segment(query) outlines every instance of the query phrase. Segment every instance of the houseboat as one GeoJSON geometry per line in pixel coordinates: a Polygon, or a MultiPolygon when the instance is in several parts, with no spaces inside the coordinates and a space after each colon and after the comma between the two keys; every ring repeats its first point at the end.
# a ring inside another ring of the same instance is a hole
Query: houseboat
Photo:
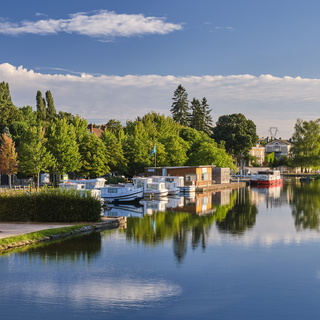
{"type": "Polygon", "coordinates": [[[253,185],[269,186],[270,185],[279,184],[283,182],[283,180],[281,177],[280,171],[278,170],[270,170],[266,171],[258,171],[258,173],[257,174],[252,176],[250,180],[250,184],[253,185]]]}
{"type": "Polygon", "coordinates": [[[182,184],[183,182],[183,177],[162,176],[161,176],[151,176],[153,182],[164,182],[165,184],[165,186],[168,190],[168,195],[177,195],[181,192],[178,186],[182,178],[182,184]]]}
{"type": "Polygon", "coordinates": [[[85,196],[85,195],[89,194],[95,198],[103,202],[103,200],[101,196],[101,191],[98,189],[90,189],[86,188],[86,184],[85,183],[81,183],[68,181],[64,181],[64,182],[59,183],[59,189],[64,190],[74,190],[85,196]]]}
{"type": "Polygon", "coordinates": [[[107,185],[98,189],[101,191],[101,196],[104,200],[106,202],[129,202],[138,201],[142,199],[144,194],[144,191],[142,187],[136,187],[135,185],[131,184],[118,184],[114,185],[107,185]]]}
{"type": "Polygon", "coordinates": [[[133,185],[138,188],[142,187],[143,189],[144,196],[151,197],[165,197],[168,195],[169,191],[166,187],[165,182],[161,182],[153,181],[153,177],[134,177],[133,179],[132,177],[133,185]]]}

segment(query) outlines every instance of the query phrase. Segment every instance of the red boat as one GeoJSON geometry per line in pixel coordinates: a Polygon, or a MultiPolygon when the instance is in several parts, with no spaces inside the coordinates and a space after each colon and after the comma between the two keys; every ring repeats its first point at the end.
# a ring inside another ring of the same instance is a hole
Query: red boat
{"type": "Polygon", "coordinates": [[[251,177],[250,184],[253,185],[263,185],[267,186],[277,184],[279,184],[283,182],[283,180],[281,177],[280,171],[278,170],[270,170],[266,171],[261,171],[259,172],[255,175],[251,177]]]}

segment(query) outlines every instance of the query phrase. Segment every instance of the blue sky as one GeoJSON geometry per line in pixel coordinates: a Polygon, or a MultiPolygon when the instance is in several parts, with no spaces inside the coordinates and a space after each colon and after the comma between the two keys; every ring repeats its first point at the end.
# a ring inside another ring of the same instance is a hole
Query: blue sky
{"type": "Polygon", "coordinates": [[[153,111],[170,115],[173,92],[180,83],[186,88],[190,101],[194,97],[200,99],[205,96],[208,100],[215,121],[223,114],[241,113],[255,122],[260,136],[267,136],[270,127],[277,127],[282,138],[290,138],[297,117],[307,120],[319,118],[320,92],[320,55],[319,20],[320,2],[316,0],[161,0],[90,0],[68,0],[56,2],[32,0],[12,0],[1,4],[0,16],[0,81],[9,82],[13,101],[18,107],[35,104],[36,91],[52,90],[57,109],[78,114],[92,122],[103,123],[113,118],[124,122],[153,111]]]}

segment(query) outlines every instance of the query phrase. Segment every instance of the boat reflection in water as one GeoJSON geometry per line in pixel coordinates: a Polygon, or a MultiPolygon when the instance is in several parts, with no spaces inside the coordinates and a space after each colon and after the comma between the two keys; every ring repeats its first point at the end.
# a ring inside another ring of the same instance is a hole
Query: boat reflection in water
{"type": "Polygon", "coordinates": [[[104,216],[125,217],[135,216],[136,217],[143,217],[144,215],[144,209],[142,205],[138,203],[134,204],[120,203],[109,203],[104,210],[104,216]]]}
{"type": "Polygon", "coordinates": [[[250,196],[251,202],[256,204],[265,203],[267,208],[270,205],[277,205],[277,203],[281,204],[281,194],[283,187],[283,183],[281,182],[279,183],[267,186],[252,186],[250,189],[251,192],[250,196]]]}
{"type": "Polygon", "coordinates": [[[182,195],[176,195],[171,197],[151,198],[145,198],[135,203],[111,203],[106,206],[104,210],[104,216],[124,216],[128,217],[133,216],[141,216],[152,215],[156,212],[184,212],[199,215],[214,213],[217,205],[228,205],[230,202],[230,196],[233,190],[222,190],[217,192],[211,192],[198,194],[194,193],[190,193],[182,195]]]}

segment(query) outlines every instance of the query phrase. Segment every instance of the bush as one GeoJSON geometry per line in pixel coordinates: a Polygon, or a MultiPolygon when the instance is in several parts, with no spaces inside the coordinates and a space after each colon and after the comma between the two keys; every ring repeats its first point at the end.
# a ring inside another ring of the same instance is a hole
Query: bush
{"type": "Polygon", "coordinates": [[[43,222],[92,222],[99,221],[101,212],[101,205],[100,201],[93,197],[88,193],[84,194],[76,191],[77,190],[66,190],[54,189],[50,190],[49,189],[38,192],[7,192],[0,194],[0,221],[43,222]]]}

